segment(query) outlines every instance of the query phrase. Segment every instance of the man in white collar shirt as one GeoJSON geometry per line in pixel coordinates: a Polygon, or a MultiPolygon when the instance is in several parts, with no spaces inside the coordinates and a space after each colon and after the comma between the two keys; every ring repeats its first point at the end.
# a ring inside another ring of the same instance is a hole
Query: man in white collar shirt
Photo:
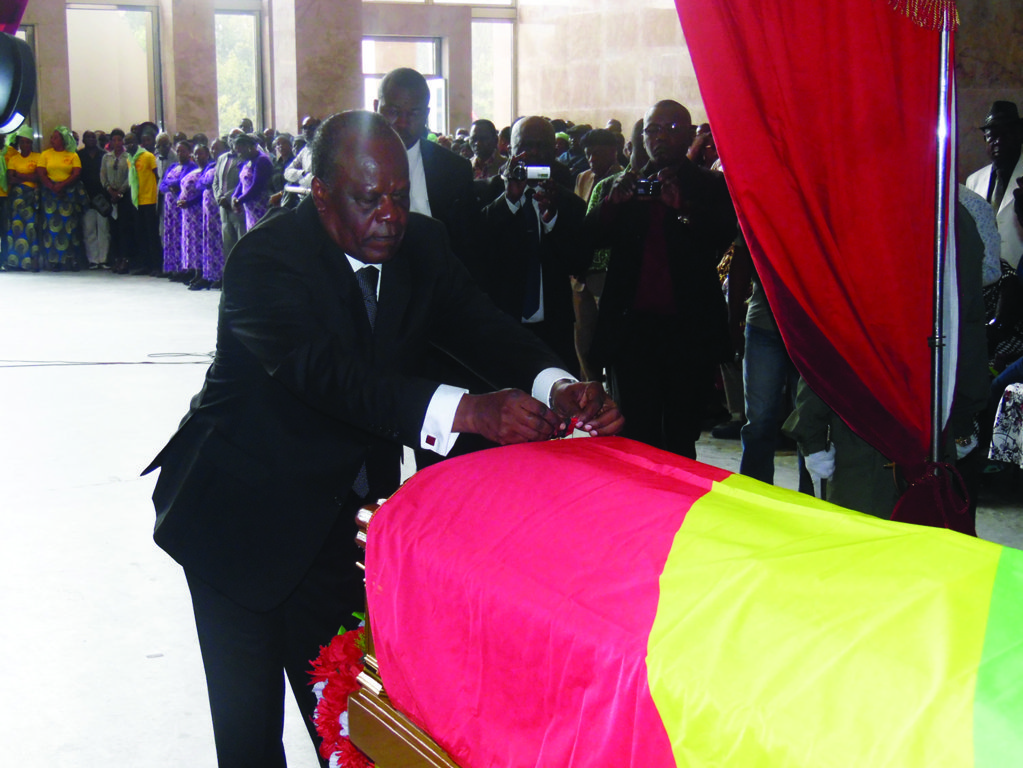
{"type": "Polygon", "coordinates": [[[455,254],[477,278],[479,214],[475,201],[472,167],[468,160],[433,142],[426,140],[430,97],[429,87],[423,75],[414,69],[400,68],[387,73],[380,84],[373,109],[382,115],[401,138],[408,154],[411,186],[411,211],[434,217],[444,223],[455,254]]]}
{"type": "Polygon", "coordinates": [[[1001,260],[1008,263],[1011,268],[1017,269],[1023,250],[1023,192],[1020,186],[1023,169],[1023,126],[1016,103],[1005,101],[995,101],[981,128],[987,145],[987,152],[993,163],[969,175],[966,186],[986,199],[994,209],[999,232],[1001,236],[1001,260]]]}

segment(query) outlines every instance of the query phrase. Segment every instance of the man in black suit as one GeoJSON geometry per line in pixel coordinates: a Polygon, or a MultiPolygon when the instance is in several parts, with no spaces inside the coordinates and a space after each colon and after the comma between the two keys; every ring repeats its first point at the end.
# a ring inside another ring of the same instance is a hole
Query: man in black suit
{"type": "Polygon", "coordinates": [[[488,244],[484,287],[498,306],[520,321],[560,355],[575,373],[579,370],[574,341],[574,312],[570,276],[586,274],[593,250],[588,250],[581,235],[587,205],[564,183],[563,168],[555,162],[555,134],[552,125],[540,116],[519,118],[512,128],[512,155],[502,177],[495,177],[491,183],[500,194],[483,211],[485,234],[488,244]],[[551,177],[542,181],[526,179],[529,168],[550,169],[551,177]]]}
{"type": "Polygon", "coordinates": [[[184,567],[192,597],[208,686],[220,766],[282,766],[283,668],[308,723],[315,704],[306,676],[309,662],[363,603],[352,515],[365,500],[387,495],[397,488],[402,444],[446,452],[460,433],[479,433],[500,444],[547,439],[572,415],[593,434],[611,434],[622,426],[617,409],[597,385],[574,382],[560,367],[556,356],[490,304],[448,249],[441,224],[409,211],[408,162],[400,139],[378,114],[348,111],[323,122],[312,145],[312,194],[294,210],[276,209],[239,241],[225,269],[215,360],[177,433],[149,467],[163,467],[153,496],[157,514],[154,540],[184,567]],[[511,389],[476,396],[411,374],[431,342],[468,361],[490,379],[511,389]]]}
{"type": "Polygon", "coordinates": [[[409,157],[411,189],[411,211],[434,217],[444,223],[454,253],[473,274],[477,275],[479,213],[474,191],[472,167],[468,160],[431,141],[426,140],[430,93],[426,79],[417,70],[400,67],[388,73],[380,83],[373,109],[382,115],[402,139],[409,157]]]}
{"type": "Polygon", "coordinates": [[[614,183],[607,199],[589,213],[587,223],[595,237],[595,247],[610,247],[611,252],[590,359],[595,367],[607,366],[609,388],[628,419],[625,435],[693,459],[717,364],[731,356],[726,307],[715,267],[737,233],[736,217],[722,174],[696,167],[686,156],[694,131],[688,109],[675,101],[660,101],[644,117],[644,143],[650,160],[645,167],[622,174],[614,183]],[[639,181],[659,183],[660,189],[651,193],[639,181]]]}

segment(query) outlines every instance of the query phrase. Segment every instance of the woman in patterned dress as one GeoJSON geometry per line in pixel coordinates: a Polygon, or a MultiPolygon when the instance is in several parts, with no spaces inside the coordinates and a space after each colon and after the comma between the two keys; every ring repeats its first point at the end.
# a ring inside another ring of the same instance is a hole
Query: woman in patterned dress
{"type": "Polygon", "coordinates": [[[199,290],[209,287],[209,282],[204,279],[202,270],[204,233],[203,226],[203,207],[202,202],[203,192],[201,182],[203,172],[210,160],[209,148],[204,145],[197,145],[194,154],[196,167],[181,178],[177,205],[180,210],[181,226],[181,251],[183,268],[195,275],[188,286],[190,290],[199,290]]]}
{"type": "Polygon", "coordinates": [[[16,152],[8,155],[6,159],[8,188],[8,225],[3,242],[3,263],[5,269],[39,271],[39,246],[36,227],[37,191],[37,169],[39,154],[33,151],[33,131],[28,125],[24,125],[9,139],[16,152]]]}
{"type": "Polygon", "coordinates": [[[181,140],[176,146],[178,161],[168,167],[159,184],[159,193],[163,195],[163,272],[173,280],[186,283],[193,277],[188,272],[188,268],[184,263],[182,254],[181,219],[181,209],[177,204],[182,178],[197,168],[192,158],[192,146],[188,140],[181,140]]]}
{"type": "Polygon", "coordinates": [[[79,271],[78,255],[82,248],[80,221],[81,198],[84,194],[83,188],[78,182],[81,172],[81,161],[77,153],[77,142],[67,127],[58,125],[51,134],[50,147],[40,154],[36,172],[41,194],[40,208],[42,215],[42,226],[39,232],[42,256],[51,271],[59,272],[66,268],[79,271]]]}
{"type": "Polygon", "coordinates": [[[245,213],[246,231],[254,227],[266,212],[271,192],[270,183],[273,172],[273,164],[268,155],[262,150],[255,135],[243,134],[235,138],[235,151],[241,159],[238,184],[233,195],[233,203],[236,211],[245,213]]]}
{"type": "Polygon", "coordinates": [[[222,220],[220,214],[220,206],[213,192],[213,185],[217,158],[227,150],[227,145],[218,138],[213,144],[211,160],[202,172],[201,185],[203,192],[203,278],[210,283],[212,289],[220,289],[224,264],[222,220]]]}

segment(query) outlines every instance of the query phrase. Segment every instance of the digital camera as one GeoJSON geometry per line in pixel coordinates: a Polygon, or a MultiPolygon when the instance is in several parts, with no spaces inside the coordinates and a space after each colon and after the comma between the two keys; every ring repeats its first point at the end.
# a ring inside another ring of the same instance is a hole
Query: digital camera
{"type": "Polygon", "coordinates": [[[636,180],[636,195],[639,197],[655,197],[660,195],[662,186],[662,182],[657,179],[647,179],[641,178],[636,180]]]}
{"type": "Polygon", "coordinates": [[[551,178],[551,168],[548,166],[532,166],[516,165],[511,170],[509,174],[509,179],[517,181],[525,181],[529,184],[534,185],[551,178]]]}

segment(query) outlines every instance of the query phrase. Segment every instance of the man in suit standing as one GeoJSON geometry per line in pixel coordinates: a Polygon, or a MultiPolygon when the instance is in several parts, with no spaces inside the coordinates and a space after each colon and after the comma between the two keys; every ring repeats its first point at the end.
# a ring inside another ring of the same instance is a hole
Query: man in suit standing
{"type": "Polygon", "coordinates": [[[212,192],[219,205],[223,243],[223,253],[225,260],[246,229],[244,212],[236,211],[233,205],[232,197],[238,185],[241,159],[235,150],[234,140],[243,133],[239,127],[231,131],[229,138],[229,151],[223,153],[218,157],[215,165],[212,192]]]}
{"type": "Polygon", "coordinates": [[[993,207],[1002,241],[1001,260],[1007,262],[1014,270],[1018,266],[1023,250],[1023,190],[1020,186],[1023,175],[1023,125],[1016,103],[996,100],[980,129],[984,136],[991,164],[971,174],[965,183],[968,188],[984,197],[993,207]]]}
{"type": "Polygon", "coordinates": [[[587,215],[597,246],[611,249],[591,356],[596,368],[606,364],[611,392],[628,418],[627,434],[634,439],[695,459],[703,412],[712,390],[715,368],[731,356],[726,307],[715,267],[737,233],[736,215],[722,174],[699,168],[686,157],[694,132],[688,109],[674,101],[660,101],[646,112],[643,126],[644,143],[651,161],[641,169],[630,170],[616,179],[606,200],[587,215]]]}
{"type": "Polygon", "coordinates": [[[555,133],[551,123],[538,115],[519,119],[512,127],[512,155],[502,177],[494,177],[491,185],[501,193],[483,211],[488,260],[483,284],[497,305],[521,322],[567,361],[573,371],[579,371],[574,339],[575,316],[570,277],[585,275],[593,255],[581,238],[586,205],[559,177],[560,166],[555,162],[555,133]],[[550,178],[540,181],[526,179],[529,167],[550,169],[550,178]]]}
{"type": "Polygon", "coordinates": [[[446,247],[441,224],[409,211],[410,186],[407,158],[399,138],[378,114],[358,111],[334,115],[322,124],[312,146],[312,193],[295,209],[276,209],[240,240],[225,268],[215,361],[179,430],[151,465],[163,467],[153,496],[157,514],[154,540],[184,567],[192,597],[208,686],[220,767],[283,766],[282,727],[284,669],[308,724],[316,701],[307,684],[307,664],[363,603],[352,516],[361,504],[396,490],[403,443],[445,453],[462,433],[478,433],[500,444],[547,439],[574,415],[592,435],[616,433],[622,423],[617,409],[597,385],[576,382],[563,371],[555,355],[490,304],[446,247]],[[477,395],[411,374],[430,343],[441,345],[508,389],[477,395]]]}
{"type": "Polygon", "coordinates": [[[403,140],[409,158],[411,189],[411,211],[434,217],[444,223],[454,253],[473,274],[477,274],[479,216],[474,194],[472,167],[468,160],[433,142],[426,140],[430,93],[426,79],[418,71],[408,68],[400,68],[387,73],[380,84],[373,109],[382,115],[403,140]]]}

